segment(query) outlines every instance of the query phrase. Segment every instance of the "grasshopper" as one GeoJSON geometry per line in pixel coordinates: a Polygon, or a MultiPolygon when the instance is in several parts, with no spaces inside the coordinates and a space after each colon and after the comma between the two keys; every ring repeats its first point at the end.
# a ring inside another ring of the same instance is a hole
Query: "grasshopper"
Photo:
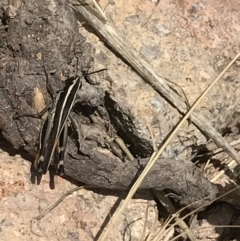
{"type": "MultiPolygon", "coordinates": [[[[41,145],[40,150],[41,154],[39,160],[36,160],[37,166],[37,170],[42,172],[44,175],[48,171],[49,167],[52,162],[52,159],[58,143],[59,147],[59,153],[60,169],[63,169],[63,163],[65,149],[67,141],[68,133],[68,119],[71,111],[75,102],[76,97],[77,93],[81,86],[81,82],[80,77],[72,77],[66,80],[66,85],[63,90],[58,93],[54,101],[47,120],[46,133],[43,137],[43,143],[41,139],[40,141],[41,145]]],[[[61,173],[64,170],[60,170],[61,173]]]]}
{"type": "Polygon", "coordinates": [[[53,158],[55,151],[58,151],[59,160],[59,164],[58,171],[60,174],[64,172],[63,168],[63,164],[65,149],[67,143],[68,133],[68,124],[71,120],[70,113],[75,103],[77,92],[81,88],[82,82],[79,76],[69,78],[65,82],[65,86],[63,90],[59,91],[57,95],[55,95],[52,87],[49,81],[47,72],[44,66],[44,70],[46,77],[47,89],[53,100],[51,104],[47,105],[40,113],[36,114],[24,114],[16,116],[14,119],[17,119],[24,116],[27,117],[42,118],[44,114],[48,111],[48,115],[47,119],[43,123],[40,131],[39,140],[38,151],[34,162],[34,166],[37,171],[45,175],[53,161],[53,158]]]}

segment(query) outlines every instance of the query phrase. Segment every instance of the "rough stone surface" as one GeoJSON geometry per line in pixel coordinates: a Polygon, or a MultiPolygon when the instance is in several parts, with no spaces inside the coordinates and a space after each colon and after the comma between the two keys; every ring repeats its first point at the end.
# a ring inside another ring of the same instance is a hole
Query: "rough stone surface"
{"type": "MultiPolygon", "coordinates": [[[[49,177],[47,174],[42,180],[41,185],[33,185],[30,181],[29,171],[31,163],[23,159],[8,146],[4,147],[5,143],[1,141],[1,145],[5,151],[11,152],[11,155],[1,150],[0,155],[0,170],[1,174],[0,181],[0,240],[3,241],[11,240],[16,241],[28,241],[32,240],[36,241],[59,240],[77,240],[92,241],[99,231],[104,221],[108,216],[111,209],[119,198],[123,197],[124,193],[114,191],[106,192],[100,189],[92,191],[82,189],[66,197],[59,205],[40,220],[38,221],[32,219],[39,214],[55,202],[64,194],[75,187],[75,185],[66,180],[59,177],[55,178],[55,184],[56,188],[52,191],[49,187],[49,177]]],[[[122,240],[123,236],[126,239],[138,240],[141,236],[145,220],[148,220],[147,231],[153,224],[155,219],[158,215],[154,201],[145,199],[132,200],[116,226],[113,233],[110,235],[109,240],[122,240]]]]}

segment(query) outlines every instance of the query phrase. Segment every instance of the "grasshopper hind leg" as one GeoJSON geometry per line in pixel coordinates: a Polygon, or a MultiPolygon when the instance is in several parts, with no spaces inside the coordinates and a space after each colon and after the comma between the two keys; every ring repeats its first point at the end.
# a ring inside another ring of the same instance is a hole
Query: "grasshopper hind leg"
{"type": "Polygon", "coordinates": [[[38,161],[38,162],[35,166],[35,170],[40,174],[46,174],[46,172],[44,171],[45,167],[44,169],[44,163],[43,156],[41,156],[38,161]]]}
{"type": "Polygon", "coordinates": [[[52,125],[51,119],[49,115],[48,117],[42,124],[39,134],[39,141],[37,154],[34,162],[34,166],[35,170],[39,173],[45,174],[44,171],[45,170],[44,165],[46,160],[45,159],[45,154],[49,137],[51,131],[52,125]]]}
{"type": "Polygon", "coordinates": [[[64,174],[64,159],[66,147],[68,135],[68,123],[66,123],[62,131],[59,139],[58,152],[58,157],[59,157],[57,170],[57,174],[61,176],[65,175],[64,174]]]}

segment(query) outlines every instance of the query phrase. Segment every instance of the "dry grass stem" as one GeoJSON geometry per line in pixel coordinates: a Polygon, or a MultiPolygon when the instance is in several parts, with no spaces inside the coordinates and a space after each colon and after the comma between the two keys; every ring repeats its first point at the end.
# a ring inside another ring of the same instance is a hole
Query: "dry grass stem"
{"type": "Polygon", "coordinates": [[[169,198],[165,196],[165,192],[163,191],[154,191],[154,193],[159,200],[166,209],[172,216],[178,224],[179,226],[183,231],[184,233],[185,231],[188,237],[191,241],[196,241],[196,239],[194,235],[187,225],[184,221],[183,219],[179,218],[179,214],[171,202],[169,198]]]}

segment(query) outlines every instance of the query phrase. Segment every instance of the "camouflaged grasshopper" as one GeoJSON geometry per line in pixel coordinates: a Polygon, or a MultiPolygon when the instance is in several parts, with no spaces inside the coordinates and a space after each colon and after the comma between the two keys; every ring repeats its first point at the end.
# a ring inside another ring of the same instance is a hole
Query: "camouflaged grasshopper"
{"type": "Polygon", "coordinates": [[[45,107],[40,113],[36,114],[24,114],[16,116],[14,119],[17,119],[21,117],[27,117],[42,118],[44,114],[48,111],[48,116],[44,121],[41,128],[39,138],[38,152],[35,159],[34,164],[35,169],[42,174],[46,174],[48,170],[50,165],[53,164],[53,158],[55,151],[57,151],[59,160],[58,163],[59,164],[57,172],[61,174],[64,172],[63,165],[65,150],[67,142],[68,134],[68,125],[70,121],[70,113],[75,103],[76,97],[78,91],[81,87],[82,82],[79,76],[69,78],[65,82],[65,86],[62,90],[55,94],[51,85],[49,81],[47,73],[45,67],[44,70],[46,76],[47,88],[53,100],[50,104],[45,107]]]}
{"type": "Polygon", "coordinates": [[[16,116],[15,119],[22,117],[32,117],[41,119],[48,110],[48,116],[44,121],[40,131],[39,138],[38,151],[34,163],[34,167],[39,173],[46,174],[49,169],[50,165],[54,164],[55,153],[57,153],[58,159],[58,163],[57,174],[64,174],[64,166],[63,164],[68,135],[68,126],[71,122],[73,126],[76,126],[70,114],[76,102],[77,91],[81,88],[82,84],[81,77],[87,77],[91,74],[97,73],[107,69],[103,69],[89,73],[84,73],[80,78],[79,76],[71,77],[65,80],[65,87],[60,91],[56,95],[49,81],[48,75],[45,68],[43,66],[46,77],[46,81],[47,89],[53,101],[45,107],[42,111],[37,114],[24,114],[16,116]]]}

